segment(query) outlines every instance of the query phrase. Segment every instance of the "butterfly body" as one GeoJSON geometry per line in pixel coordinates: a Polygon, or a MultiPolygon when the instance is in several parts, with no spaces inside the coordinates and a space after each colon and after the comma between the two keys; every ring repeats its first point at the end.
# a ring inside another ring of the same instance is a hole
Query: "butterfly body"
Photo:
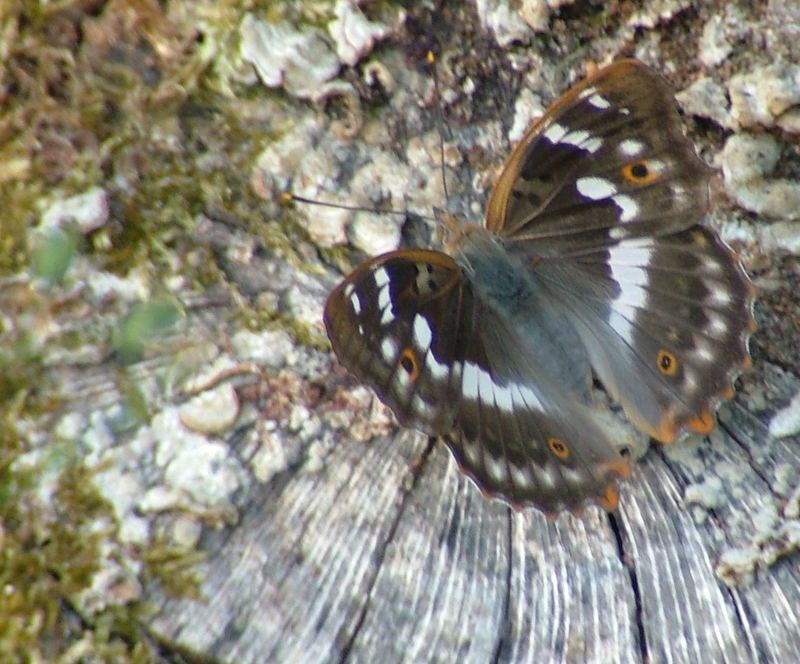
{"type": "Polygon", "coordinates": [[[714,232],[698,224],[707,206],[708,168],[698,159],[683,134],[668,85],[657,75],[636,61],[622,61],[599,72],[562,96],[514,149],[491,195],[483,227],[443,220],[451,235],[446,252],[408,248],[371,259],[357,268],[331,293],[325,308],[325,326],[339,360],[391,407],[401,424],[444,439],[461,467],[483,491],[517,506],[531,504],[552,515],[563,509],[577,512],[589,501],[613,510],[617,502],[616,482],[630,475],[628,463],[615,448],[591,410],[591,382],[595,375],[641,430],[666,443],[689,431],[707,433],[713,425],[715,405],[730,394],[733,377],[748,363],[747,336],[752,329],[752,288],[734,256],[714,232]]]}

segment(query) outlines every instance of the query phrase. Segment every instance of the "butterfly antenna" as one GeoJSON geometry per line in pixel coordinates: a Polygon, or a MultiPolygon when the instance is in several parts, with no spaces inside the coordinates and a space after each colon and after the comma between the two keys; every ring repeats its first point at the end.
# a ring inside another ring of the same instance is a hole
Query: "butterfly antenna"
{"type": "Polygon", "coordinates": [[[438,72],[436,65],[436,57],[433,52],[429,50],[426,56],[426,60],[432,69],[432,75],[437,106],[438,111],[435,116],[439,138],[440,164],[442,181],[445,200],[449,199],[449,194],[447,188],[445,166],[444,131],[444,113],[443,111],[438,72]]]}
{"type": "Polygon", "coordinates": [[[299,203],[341,209],[359,212],[367,212],[375,214],[388,214],[405,216],[412,215],[431,221],[435,221],[434,217],[419,214],[407,211],[399,210],[380,210],[373,208],[362,206],[356,206],[315,200],[295,195],[289,192],[284,192],[281,196],[281,204],[287,206],[294,202],[299,203]]]}

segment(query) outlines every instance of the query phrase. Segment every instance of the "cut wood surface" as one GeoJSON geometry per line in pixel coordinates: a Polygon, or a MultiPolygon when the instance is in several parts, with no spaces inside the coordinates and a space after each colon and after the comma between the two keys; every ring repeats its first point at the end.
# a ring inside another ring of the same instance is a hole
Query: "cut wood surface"
{"type": "Polygon", "coordinates": [[[0,391],[3,455],[0,501],[0,661],[141,661],[227,664],[296,663],[753,662],[783,664],[800,658],[800,194],[797,137],[800,133],[800,12],[795,3],[664,0],[616,3],[488,1],[277,3],[170,2],[147,3],[63,3],[32,19],[17,8],[0,72],[3,143],[3,257],[0,285],[0,391]],[[337,364],[320,323],[326,295],[362,259],[400,245],[431,246],[436,207],[478,222],[497,171],[529,121],[595,66],[634,56],[662,73],[675,89],[686,131],[702,158],[717,169],[708,221],[739,254],[758,291],[752,367],[736,380],[736,396],[720,408],[714,433],[651,449],[635,462],[614,514],[592,507],[554,519],[484,498],[440,442],[398,427],[388,411],[337,364]],[[407,217],[281,203],[285,190],[320,200],[408,211],[407,217]],[[424,61],[428,47],[438,52],[438,93],[424,61]]]}
{"type": "Polygon", "coordinates": [[[421,437],[404,433],[363,444],[344,441],[331,452],[319,474],[293,473],[252,501],[236,529],[207,539],[201,600],[165,601],[152,627],[163,637],[218,660],[234,662],[294,661],[521,662],[565,661],[792,662],[800,646],[797,611],[800,600],[800,572],[796,554],[760,567],[756,520],[769,511],[775,499],[766,471],[754,458],[779,459],[798,467],[797,441],[764,443],[721,435],[715,443],[699,442],[692,453],[698,478],[719,477],[718,467],[737,468],[741,476],[713,511],[687,506],[682,497],[688,468],[651,452],[637,467],[634,479],[625,485],[619,513],[609,516],[594,507],[581,519],[566,515],[552,522],[532,510],[517,514],[500,503],[485,501],[438,444],[429,454],[421,437]],[[754,578],[727,585],[720,579],[719,561],[734,548],[753,548],[754,578]]]}

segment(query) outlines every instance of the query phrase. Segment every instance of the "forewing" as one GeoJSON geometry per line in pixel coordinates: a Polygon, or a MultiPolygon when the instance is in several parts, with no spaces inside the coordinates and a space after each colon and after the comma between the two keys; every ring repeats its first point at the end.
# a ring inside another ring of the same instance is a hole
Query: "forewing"
{"type": "Polygon", "coordinates": [[[420,430],[432,435],[440,435],[451,429],[459,398],[461,364],[457,361],[464,351],[462,341],[471,335],[473,304],[469,288],[453,258],[436,251],[410,249],[388,253],[368,261],[358,267],[330,294],[325,307],[324,322],[334,350],[340,361],[363,383],[373,388],[381,400],[391,408],[402,425],[420,430]]]}
{"type": "Polygon", "coordinates": [[[709,169],[697,158],[689,141],[683,134],[671,90],[659,75],[635,60],[615,63],[568,90],[527,133],[512,153],[492,192],[485,221],[486,227],[533,256],[571,256],[613,244],[622,239],[670,234],[694,225],[706,209],[709,169]]]}

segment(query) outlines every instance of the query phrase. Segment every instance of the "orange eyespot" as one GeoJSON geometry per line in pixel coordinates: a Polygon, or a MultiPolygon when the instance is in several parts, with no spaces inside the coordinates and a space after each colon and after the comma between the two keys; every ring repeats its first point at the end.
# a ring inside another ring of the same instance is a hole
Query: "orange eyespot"
{"type": "Polygon", "coordinates": [[[648,184],[654,181],[658,178],[658,174],[650,169],[647,159],[624,165],[621,170],[622,175],[627,181],[639,184],[648,184]]]}
{"type": "Polygon", "coordinates": [[[552,437],[547,440],[550,451],[557,457],[562,460],[568,458],[570,453],[569,447],[561,438],[552,437]]]}
{"type": "Polygon", "coordinates": [[[415,382],[419,375],[419,365],[414,351],[410,348],[406,348],[401,352],[399,363],[403,370],[406,371],[411,382],[415,382]]]}
{"type": "Polygon", "coordinates": [[[657,367],[661,373],[668,376],[672,376],[677,372],[678,364],[676,357],[671,353],[664,350],[659,350],[657,358],[657,367]]]}

